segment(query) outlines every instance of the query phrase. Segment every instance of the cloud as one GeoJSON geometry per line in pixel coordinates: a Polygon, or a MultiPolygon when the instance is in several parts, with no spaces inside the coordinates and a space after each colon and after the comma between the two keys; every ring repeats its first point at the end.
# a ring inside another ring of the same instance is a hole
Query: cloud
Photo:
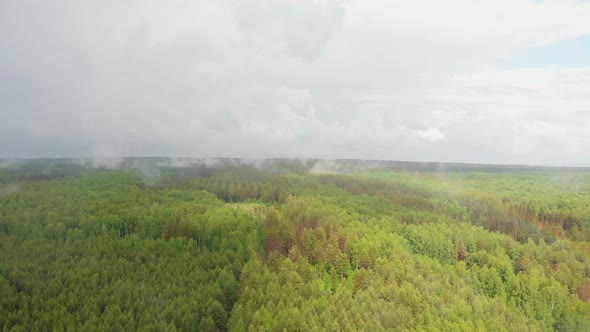
{"type": "Polygon", "coordinates": [[[444,138],[444,134],[437,128],[429,128],[425,129],[417,130],[416,133],[419,137],[427,141],[431,142],[435,142],[444,138]]]}
{"type": "Polygon", "coordinates": [[[511,60],[545,46],[590,34],[590,3],[575,1],[490,0],[414,1],[314,1],[310,0],[202,1],[139,1],[117,2],[93,1],[24,1],[0,3],[0,103],[0,142],[0,157],[37,157],[46,156],[107,157],[136,156],[361,158],[516,163],[589,163],[590,67],[531,66],[519,67],[511,60]]]}
{"type": "Polygon", "coordinates": [[[364,1],[348,1],[347,11],[350,15],[350,22],[357,26],[362,26],[374,33],[382,31],[387,31],[394,35],[405,36],[409,34],[422,35],[436,39],[455,42],[471,42],[484,44],[493,41],[503,44],[514,44],[521,43],[525,45],[554,42],[560,40],[586,34],[590,26],[587,20],[587,16],[590,10],[588,3],[572,0],[531,1],[527,0],[455,0],[442,2],[425,0],[417,0],[409,4],[402,0],[379,0],[370,2],[364,1]]]}

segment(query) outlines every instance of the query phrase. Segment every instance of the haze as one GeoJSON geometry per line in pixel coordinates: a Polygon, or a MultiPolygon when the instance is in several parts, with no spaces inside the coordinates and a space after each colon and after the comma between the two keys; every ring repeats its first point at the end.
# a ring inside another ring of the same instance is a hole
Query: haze
{"type": "Polygon", "coordinates": [[[335,158],[528,164],[590,164],[590,1],[479,0],[419,1],[315,1],[309,0],[235,1],[18,1],[0,1],[0,158],[163,156],[270,158],[335,158]]]}

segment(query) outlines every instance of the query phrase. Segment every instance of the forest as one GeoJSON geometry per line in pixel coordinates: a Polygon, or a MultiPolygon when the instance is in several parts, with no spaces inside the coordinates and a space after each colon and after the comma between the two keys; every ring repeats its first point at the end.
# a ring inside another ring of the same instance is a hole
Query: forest
{"type": "Polygon", "coordinates": [[[98,163],[87,160],[25,160],[0,162],[0,331],[553,331],[590,331],[590,169],[395,162],[296,160],[173,160],[165,158],[130,158],[114,163],[98,163]]]}

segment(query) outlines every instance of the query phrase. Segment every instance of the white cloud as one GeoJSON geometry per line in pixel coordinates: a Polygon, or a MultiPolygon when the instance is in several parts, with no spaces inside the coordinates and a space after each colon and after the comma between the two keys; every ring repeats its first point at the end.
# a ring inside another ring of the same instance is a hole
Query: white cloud
{"type": "Polygon", "coordinates": [[[426,129],[421,129],[416,131],[417,135],[421,138],[427,141],[431,142],[435,142],[444,138],[444,134],[437,128],[428,128],[426,129]]]}
{"type": "Polygon", "coordinates": [[[83,2],[71,1],[50,2],[21,1],[0,3],[0,49],[7,50],[0,55],[0,120],[0,141],[16,143],[0,146],[0,157],[63,156],[171,155],[175,156],[304,157],[392,159],[525,163],[590,163],[590,68],[509,68],[502,64],[523,50],[590,33],[590,3],[577,1],[489,0],[413,1],[389,0],[311,1],[280,0],[230,1],[180,1],[83,2]]]}
{"type": "Polygon", "coordinates": [[[386,30],[393,36],[405,37],[409,35],[430,37],[450,41],[485,43],[492,41],[508,42],[509,43],[518,42],[528,46],[540,43],[550,43],[561,39],[574,37],[586,34],[590,31],[590,23],[587,18],[590,12],[590,3],[571,0],[536,1],[524,0],[461,0],[441,1],[419,0],[410,2],[399,0],[357,1],[348,1],[347,10],[349,21],[356,27],[360,26],[373,33],[386,30]]]}

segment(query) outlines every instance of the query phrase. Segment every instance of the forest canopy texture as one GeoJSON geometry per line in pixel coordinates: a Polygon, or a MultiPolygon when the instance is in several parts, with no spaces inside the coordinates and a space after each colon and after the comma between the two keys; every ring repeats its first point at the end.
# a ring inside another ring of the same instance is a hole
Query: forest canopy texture
{"type": "Polygon", "coordinates": [[[0,170],[0,331],[435,331],[590,331],[590,171],[585,169],[387,162],[287,160],[193,162],[176,165],[168,159],[127,159],[112,167],[98,167],[90,162],[64,160],[4,161],[0,170]]]}

